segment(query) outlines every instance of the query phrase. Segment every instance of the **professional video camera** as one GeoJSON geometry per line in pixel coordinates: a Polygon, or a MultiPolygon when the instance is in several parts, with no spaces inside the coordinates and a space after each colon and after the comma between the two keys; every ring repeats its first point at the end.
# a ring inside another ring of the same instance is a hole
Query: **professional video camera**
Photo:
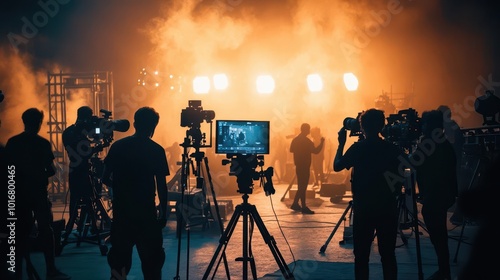
{"type": "Polygon", "coordinates": [[[181,119],[180,123],[181,127],[189,127],[189,129],[186,133],[186,138],[182,146],[191,147],[211,147],[211,144],[207,145],[203,144],[206,142],[206,134],[201,132],[200,127],[202,122],[205,121],[210,124],[210,139],[212,139],[212,121],[215,117],[215,112],[211,110],[204,110],[201,104],[201,100],[189,100],[187,108],[181,110],[181,119]]]}
{"type": "Polygon", "coordinates": [[[418,116],[418,112],[414,109],[410,108],[403,110],[399,110],[397,114],[390,114],[387,118],[387,124],[383,129],[381,134],[386,140],[397,144],[402,146],[406,146],[415,144],[419,139],[422,134],[421,124],[420,122],[421,118],[418,116]]]}
{"type": "Polygon", "coordinates": [[[360,117],[362,113],[363,112],[359,112],[356,118],[348,117],[344,119],[343,124],[344,128],[350,131],[350,132],[349,136],[352,137],[353,136],[357,136],[361,138],[363,137],[363,132],[362,134],[360,123],[360,117]]]}
{"type": "Polygon", "coordinates": [[[125,132],[129,130],[130,125],[129,121],[125,119],[113,120],[111,118],[112,112],[101,108],[100,112],[102,115],[102,117],[92,116],[90,123],[88,124],[90,133],[89,132],[89,136],[93,141],[97,145],[99,145],[103,148],[108,147],[113,140],[113,132],[116,131],[121,132],[125,132]]]}
{"type": "Polygon", "coordinates": [[[223,166],[230,163],[230,171],[229,176],[237,176],[238,192],[240,193],[247,194],[251,194],[253,190],[253,180],[261,180],[261,184],[263,184],[266,196],[274,194],[275,190],[272,181],[272,176],[274,175],[274,171],[273,167],[268,167],[265,171],[263,170],[264,160],[264,156],[260,155],[250,154],[246,155],[242,154],[228,154],[226,159],[222,161],[223,166]],[[256,171],[256,167],[260,167],[260,171],[256,171]]]}
{"type": "Polygon", "coordinates": [[[189,100],[188,104],[189,106],[182,110],[181,115],[181,127],[199,127],[202,122],[205,121],[209,124],[215,117],[215,112],[211,110],[204,110],[201,104],[201,100],[189,100]]]}

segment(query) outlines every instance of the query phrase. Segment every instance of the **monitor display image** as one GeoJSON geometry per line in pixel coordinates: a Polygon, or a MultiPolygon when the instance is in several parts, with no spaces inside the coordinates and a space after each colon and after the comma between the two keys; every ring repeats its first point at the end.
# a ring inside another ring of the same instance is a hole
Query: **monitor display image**
{"type": "Polygon", "coordinates": [[[270,126],[270,122],[268,121],[231,120],[216,120],[216,154],[269,154],[270,126]]]}

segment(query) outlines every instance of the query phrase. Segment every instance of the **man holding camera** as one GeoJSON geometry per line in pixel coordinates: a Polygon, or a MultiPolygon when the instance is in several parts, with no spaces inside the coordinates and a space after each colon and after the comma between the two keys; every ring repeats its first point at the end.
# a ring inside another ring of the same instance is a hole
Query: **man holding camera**
{"type": "Polygon", "coordinates": [[[88,137],[91,132],[92,127],[91,122],[92,122],[93,110],[87,106],[82,106],[77,111],[77,119],[75,123],[64,130],[62,136],[62,140],[70,161],[68,179],[70,195],[69,220],[66,226],[65,233],[63,239],[63,246],[72,230],[78,214],[78,205],[81,201],[82,205],[86,205],[86,210],[89,215],[93,214],[92,201],[91,199],[93,190],[90,174],[91,165],[90,160],[94,152],[91,145],[91,142],[88,137]]]}
{"type": "Polygon", "coordinates": [[[343,154],[347,135],[346,128],[342,127],[338,133],[339,146],[334,161],[333,167],[336,172],[353,167],[352,178],[353,210],[354,214],[353,223],[353,247],[355,259],[355,279],[369,279],[369,259],[371,247],[376,232],[378,242],[378,250],[381,257],[384,279],[397,279],[397,265],[395,253],[398,225],[398,217],[399,213],[397,199],[401,189],[401,182],[391,179],[398,175],[399,158],[402,154],[401,150],[396,145],[381,138],[380,134],[385,124],[384,112],[376,109],[370,109],[360,114],[360,125],[365,139],[355,143],[343,154]]]}
{"type": "Polygon", "coordinates": [[[108,254],[108,262],[111,269],[111,279],[124,279],[131,269],[133,245],[137,246],[137,251],[141,260],[144,280],[161,279],[161,272],[165,259],[162,230],[166,226],[167,208],[167,189],[166,178],[169,174],[168,165],[164,148],[151,139],[159,120],[159,115],[153,108],[144,107],[137,110],[134,117],[135,134],[116,141],[110,148],[104,162],[103,183],[113,189],[113,222],[111,228],[111,248],[108,254]],[[156,192],[159,194],[160,210],[158,214],[155,199],[156,192]]]}

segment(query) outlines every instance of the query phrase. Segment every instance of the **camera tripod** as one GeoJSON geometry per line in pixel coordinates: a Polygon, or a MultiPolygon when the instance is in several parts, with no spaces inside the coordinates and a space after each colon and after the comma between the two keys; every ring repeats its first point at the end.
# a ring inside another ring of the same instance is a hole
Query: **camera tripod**
{"type": "MultiPolygon", "coordinates": [[[[191,210],[201,211],[202,223],[206,223],[210,215],[217,223],[222,234],[223,228],[221,219],[208,163],[208,159],[203,152],[200,151],[200,143],[203,138],[197,138],[192,141],[189,136],[190,132],[188,131],[187,136],[184,140],[183,144],[182,165],[180,171],[180,188],[181,192],[180,201],[176,207],[177,217],[177,227],[178,247],[177,258],[176,275],[173,279],[180,279],[179,273],[180,265],[181,240],[182,228],[185,227],[187,234],[187,238],[186,273],[186,279],[189,279],[189,262],[190,228],[197,224],[189,222],[189,218],[191,210]],[[184,202],[185,194],[185,190],[189,187],[190,167],[196,177],[196,188],[201,190],[203,201],[200,202],[199,209],[193,209],[189,206],[189,202],[184,202]],[[203,175],[207,176],[209,185],[211,190],[210,195],[213,201],[213,205],[210,205],[210,201],[207,197],[207,191],[206,182],[203,175]],[[190,155],[188,152],[188,147],[195,147],[195,152],[190,155]],[[205,214],[205,206],[208,201],[209,207],[209,213],[205,214]],[[191,157],[195,158],[196,166],[195,166],[191,157]],[[183,221],[185,216],[187,222],[183,221]],[[215,217],[212,213],[215,212],[215,217]]],[[[227,261],[224,253],[223,257],[227,275],[229,280],[229,271],[227,261]]]]}
{"type": "MultiPolygon", "coordinates": [[[[346,217],[347,213],[351,213],[349,215],[350,219],[352,216],[352,208],[353,200],[349,201],[348,205],[339,219],[330,235],[327,239],[324,245],[320,248],[320,252],[318,253],[323,253],[325,252],[328,245],[338,229],[341,223],[346,220],[346,217]]],[[[344,240],[340,241],[343,242],[344,242],[344,240]]]]}
{"type": "Polygon", "coordinates": [[[78,235],[76,243],[79,247],[81,242],[85,242],[98,245],[101,253],[104,257],[108,251],[107,247],[102,241],[109,237],[110,232],[105,230],[104,225],[111,226],[111,219],[101,200],[101,196],[99,192],[102,190],[102,183],[100,178],[99,178],[100,166],[103,162],[96,156],[91,158],[92,165],[90,171],[91,192],[90,196],[81,196],[77,202],[77,205],[73,205],[73,209],[70,209],[70,218],[67,223],[60,250],[56,253],[59,255],[64,247],[69,243],[68,239],[74,225],[76,225],[78,230],[78,235]],[[89,230],[95,230],[95,241],[87,235],[89,230]]]}
{"type": "MultiPolygon", "coordinates": [[[[253,228],[253,223],[255,222],[265,242],[269,247],[285,279],[295,279],[292,273],[289,269],[283,257],[277,247],[273,236],[270,235],[265,226],[263,221],[257,211],[256,207],[253,205],[248,203],[248,194],[244,193],[242,197],[243,199],[243,203],[236,206],[233,214],[223,234],[220,239],[219,244],[213,257],[202,279],[207,279],[216,261],[221,253],[224,254],[228,243],[233,233],[237,223],[240,217],[243,216],[243,256],[235,260],[243,262],[243,279],[248,279],[248,264],[250,264],[253,278],[257,280],[257,274],[254,257],[253,256],[249,241],[249,234],[252,235],[249,231],[249,221],[252,225],[251,228],[253,228]]],[[[220,259],[216,262],[220,264],[220,259]]]]}

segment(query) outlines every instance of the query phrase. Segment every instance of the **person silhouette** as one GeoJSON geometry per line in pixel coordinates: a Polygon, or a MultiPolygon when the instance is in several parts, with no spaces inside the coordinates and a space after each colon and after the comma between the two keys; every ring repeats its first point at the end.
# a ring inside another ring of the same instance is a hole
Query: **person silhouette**
{"type": "Polygon", "coordinates": [[[398,225],[399,210],[397,197],[400,193],[403,180],[388,180],[389,177],[401,177],[398,171],[399,160],[402,155],[401,149],[394,144],[381,138],[380,134],[385,124],[384,112],[376,109],[370,109],[360,114],[360,125],[364,136],[363,140],[356,142],[343,153],[347,135],[347,129],[342,127],[338,133],[339,144],[333,165],[334,171],[338,172],[353,167],[351,184],[353,199],[352,204],[353,214],[353,235],[354,269],[355,279],[369,279],[369,262],[372,243],[376,232],[379,253],[381,258],[384,279],[397,279],[397,265],[395,253],[398,225]]]}
{"type": "Polygon", "coordinates": [[[16,235],[16,244],[19,248],[20,253],[16,258],[16,279],[22,279],[22,267],[23,257],[29,253],[28,240],[34,224],[36,222],[45,259],[46,271],[46,279],[70,279],[71,277],[58,270],[55,264],[55,247],[54,232],[52,226],[53,218],[52,205],[48,197],[47,185],[49,177],[55,175],[54,158],[50,142],[37,134],[40,130],[44,115],[42,111],[35,108],[29,108],[22,115],[25,131],[8,139],[5,149],[8,165],[15,169],[16,212],[17,216],[16,235]]]}
{"type": "Polygon", "coordinates": [[[68,183],[70,196],[69,209],[69,218],[65,228],[65,232],[63,236],[63,245],[67,244],[69,236],[78,217],[78,204],[84,205],[83,209],[91,218],[94,212],[92,198],[94,192],[90,174],[91,165],[90,160],[94,152],[89,136],[92,130],[92,122],[93,110],[87,106],[80,106],[77,111],[77,118],[76,122],[68,127],[63,131],[62,138],[63,144],[68,155],[69,161],[69,166],[68,183]]]}
{"type": "MultiPolygon", "coordinates": [[[[324,170],[323,166],[324,162],[324,149],[320,149],[322,150],[320,152],[316,154],[312,154],[312,167],[314,175],[314,183],[313,187],[316,186],[320,186],[321,182],[322,184],[324,180],[324,170]]],[[[321,131],[319,127],[315,127],[311,129],[311,137],[313,138],[313,142],[315,146],[318,146],[321,142],[321,131]]]]}
{"type": "Polygon", "coordinates": [[[297,187],[298,189],[291,206],[291,209],[295,211],[300,211],[304,214],[315,214],[312,210],[307,207],[306,198],[306,192],[309,181],[311,171],[311,163],[312,159],[311,154],[319,154],[323,148],[324,142],[324,138],[322,137],[318,146],[315,146],[311,139],[307,137],[310,133],[310,125],[304,122],[301,126],[301,132],[292,141],[290,147],[290,152],[293,153],[293,157],[296,170],[297,187]],[[301,203],[301,207],[299,204],[299,199],[301,203]]]}
{"type": "Polygon", "coordinates": [[[421,200],[422,206],[421,212],[432,244],[433,244],[438,260],[438,270],[429,279],[451,279],[451,273],[449,261],[448,235],[447,222],[447,214],[448,210],[455,202],[458,191],[456,169],[456,158],[454,149],[452,145],[444,135],[443,116],[442,112],[438,110],[424,111],[421,119],[422,131],[423,135],[418,144],[417,148],[411,156],[417,164],[413,165],[416,171],[416,179],[421,200]],[[432,145],[433,149],[429,149],[432,145]]]}
{"type": "Polygon", "coordinates": [[[145,280],[161,279],[161,272],[165,259],[162,230],[166,225],[168,200],[166,176],[170,175],[165,149],[151,139],[159,120],[159,115],[152,107],[142,107],[135,112],[134,119],[135,134],[119,140],[112,144],[104,161],[103,183],[113,189],[113,220],[110,237],[112,246],[108,254],[108,261],[111,271],[111,279],[121,279],[129,273],[132,263],[132,252],[135,244],[141,261],[143,275],[145,280]],[[159,214],[157,209],[155,197],[158,192],[159,202],[159,214]]]}

